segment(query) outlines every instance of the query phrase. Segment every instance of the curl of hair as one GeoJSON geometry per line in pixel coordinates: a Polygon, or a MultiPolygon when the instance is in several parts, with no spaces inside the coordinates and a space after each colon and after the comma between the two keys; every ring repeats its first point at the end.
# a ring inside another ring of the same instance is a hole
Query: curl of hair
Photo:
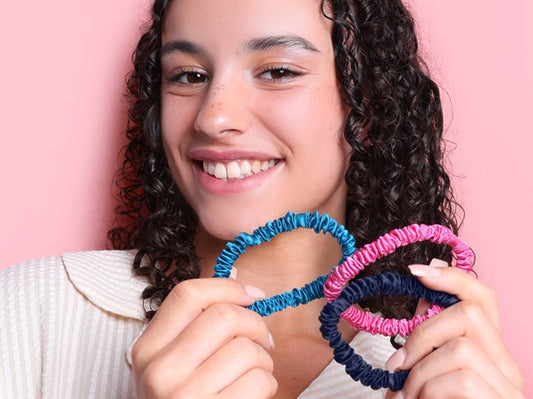
{"type": "MultiPolygon", "coordinates": [[[[444,167],[443,119],[438,87],[431,79],[419,54],[413,18],[400,0],[322,0],[323,15],[333,21],[332,36],[338,81],[349,109],[344,136],[353,149],[345,178],[348,188],[346,225],[360,247],[389,231],[412,223],[443,224],[457,233],[460,224],[457,217],[458,206],[453,197],[449,177],[444,167]]],[[[121,203],[116,210],[118,225],[107,233],[114,249],[138,249],[133,267],[137,274],[148,279],[149,283],[142,296],[151,302],[145,314],[150,319],[159,304],[179,281],[198,277],[200,273],[199,261],[194,249],[194,238],[198,223],[197,218],[175,185],[166,160],[161,140],[160,109],[161,70],[159,60],[164,14],[171,0],[155,0],[152,10],[151,23],[141,38],[133,57],[134,69],[127,82],[127,96],[130,106],[127,136],[129,142],[123,153],[124,161],[117,175],[121,203]]],[[[451,253],[446,247],[425,243],[417,243],[401,249],[377,262],[363,272],[361,276],[386,271],[408,274],[407,264],[426,263],[435,258],[451,261],[451,253]]],[[[369,297],[362,305],[387,317],[411,317],[416,303],[408,298],[381,296],[369,297]]]]}
{"type": "Polygon", "coordinates": [[[129,142],[123,150],[123,163],[117,174],[116,179],[119,191],[119,205],[115,210],[118,226],[108,231],[108,238],[115,249],[138,249],[133,266],[136,274],[146,278],[149,284],[142,294],[143,298],[150,302],[145,312],[148,319],[152,318],[158,306],[178,282],[199,276],[200,270],[198,258],[194,250],[194,237],[197,227],[197,217],[182,196],[173,179],[166,158],[161,139],[160,110],[161,72],[160,63],[160,53],[164,13],[169,0],[158,1],[154,2],[151,18],[151,25],[142,36],[133,55],[134,68],[128,79],[126,95],[129,103],[128,123],[126,135],[129,142]]]}
{"type": "MultiPolygon", "coordinates": [[[[332,35],[335,54],[338,80],[343,91],[345,100],[351,109],[346,122],[344,136],[353,149],[348,170],[345,176],[348,188],[346,225],[356,238],[359,246],[372,241],[388,231],[414,223],[443,224],[457,233],[460,224],[456,213],[460,208],[454,199],[450,184],[450,179],[444,167],[443,117],[438,85],[429,77],[426,66],[418,54],[418,46],[413,18],[400,0],[330,0],[324,14],[334,22],[332,35]]],[[[363,271],[362,276],[389,270],[408,275],[407,265],[413,263],[428,263],[433,257],[451,261],[451,252],[447,247],[426,243],[419,243],[402,248],[363,271]]],[[[415,302],[406,298],[376,296],[366,300],[363,305],[374,311],[380,311],[387,317],[409,317],[414,310],[415,302]]]]}

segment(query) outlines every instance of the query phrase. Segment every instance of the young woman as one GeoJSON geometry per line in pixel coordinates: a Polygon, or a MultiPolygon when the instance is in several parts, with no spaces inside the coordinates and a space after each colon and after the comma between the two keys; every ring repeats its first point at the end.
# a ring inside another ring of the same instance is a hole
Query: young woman
{"type": "MultiPolygon", "coordinates": [[[[459,222],[442,159],[442,117],[438,90],[419,60],[412,19],[400,1],[240,0],[155,0],[150,26],[139,42],[128,87],[131,103],[126,156],[119,178],[121,189],[120,226],[110,232],[111,241],[119,251],[73,254],[19,266],[2,274],[2,286],[22,289],[5,291],[18,312],[1,314],[3,321],[15,316],[17,322],[0,330],[1,345],[14,348],[0,374],[0,386],[8,392],[61,397],[80,391],[88,397],[129,397],[135,392],[137,398],[197,397],[294,398],[364,397],[447,398],[459,397],[520,398],[523,384],[521,374],[505,349],[500,335],[496,301],[491,290],[473,277],[453,268],[436,268],[425,265],[452,261],[449,249],[427,244],[412,245],[372,265],[363,275],[388,270],[418,276],[425,286],[458,295],[461,301],[418,327],[396,353],[388,338],[368,335],[341,324],[342,334],[357,352],[380,368],[413,370],[401,392],[373,391],[351,380],[333,359],[330,346],[320,335],[318,316],[326,301],[319,300],[263,318],[245,307],[258,299],[301,286],[330,271],[342,255],[336,242],[330,237],[303,230],[280,234],[267,244],[251,248],[236,262],[232,279],[212,279],[214,261],[228,240],[292,211],[325,213],[348,227],[360,246],[393,229],[413,223],[440,223],[457,231],[459,222]],[[42,336],[28,335],[28,331],[40,331],[42,336]],[[48,265],[48,275],[38,277],[48,265]]],[[[389,317],[411,317],[418,304],[405,298],[375,296],[358,305],[389,317]]]]}

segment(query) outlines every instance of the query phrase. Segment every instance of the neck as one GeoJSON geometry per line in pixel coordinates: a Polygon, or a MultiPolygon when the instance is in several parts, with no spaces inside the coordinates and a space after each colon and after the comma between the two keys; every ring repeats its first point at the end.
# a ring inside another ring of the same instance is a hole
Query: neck
{"type": "MultiPolygon", "coordinates": [[[[234,266],[238,271],[237,280],[244,284],[254,285],[264,290],[268,296],[302,286],[314,280],[319,276],[327,274],[340,260],[342,252],[337,241],[328,234],[317,234],[307,229],[300,229],[283,233],[273,238],[270,242],[247,248],[246,252],[237,259],[234,266]]],[[[199,234],[196,245],[202,264],[202,277],[208,277],[212,275],[216,258],[226,243],[209,237],[204,234],[199,234]]]]}

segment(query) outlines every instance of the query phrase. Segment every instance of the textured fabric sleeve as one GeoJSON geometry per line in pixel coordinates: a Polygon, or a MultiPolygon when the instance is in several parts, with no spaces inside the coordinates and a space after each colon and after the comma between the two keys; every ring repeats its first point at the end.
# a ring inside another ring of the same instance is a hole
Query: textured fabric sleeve
{"type": "Polygon", "coordinates": [[[41,300],[40,295],[43,290],[49,291],[55,291],[55,287],[58,283],[55,271],[60,263],[59,258],[49,258],[43,266],[43,260],[35,260],[11,267],[0,272],[0,354],[1,358],[0,377],[0,398],[29,398],[40,397],[42,385],[41,372],[44,349],[42,345],[41,314],[41,300]],[[48,271],[49,284],[42,284],[43,280],[39,274],[44,272],[45,267],[48,271]]]}
{"type": "MultiPolygon", "coordinates": [[[[0,385],[0,398],[130,398],[134,396],[132,371],[126,360],[127,351],[144,325],[141,321],[108,312],[97,306],[73,285],[66,272],[61,258],[46,258],[17,265],[0,272],[0,344],[1,350],[0,385]]],[[[86,263],[87,267],[106,269],[106,261],[86,263]]],[[[95,296],[100,288],[98,282],[94,282],[92,289],[95,296]]]]}

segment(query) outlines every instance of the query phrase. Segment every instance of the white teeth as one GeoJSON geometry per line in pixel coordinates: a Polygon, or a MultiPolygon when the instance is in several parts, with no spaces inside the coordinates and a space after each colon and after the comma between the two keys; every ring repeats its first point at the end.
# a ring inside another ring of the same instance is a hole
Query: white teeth
{"type": "Polygon", "coordinates": [[[227,178],[232,179],[239,178],[241,175],[241,169],[236,161],[231,161],[227,166],[227,178]]]}
{"type": "Polygon", "coordinates": [[[241,161],[241,173],[245,176],[246,176],[250,175],[252,171],[250,163],[246,160],[245,159],[242,163],[241,161]]]}
{"type": "Polygon", "coordinates": [[[241,179],[260,172],[265,171],[273,167],[277,164],[276,160],[265,161],[253,160],[238,160],[227,163],[203,161],[203,170],[208,174],[224,181],[236,179],[241,179]]]}
{"type": "Polygon", "coordinates": [[[253,173],[259,173],[261,170],[261,162],[257,160],[254,160],[252,163],[251,168],[253,173]]]}
{"type": "Polygon", "coordinates": [[[225,166],[221,163],[216,163],[214,176],[217,178],[222,179],[226,179],[227,177],[227,171],[225,166]]]}

